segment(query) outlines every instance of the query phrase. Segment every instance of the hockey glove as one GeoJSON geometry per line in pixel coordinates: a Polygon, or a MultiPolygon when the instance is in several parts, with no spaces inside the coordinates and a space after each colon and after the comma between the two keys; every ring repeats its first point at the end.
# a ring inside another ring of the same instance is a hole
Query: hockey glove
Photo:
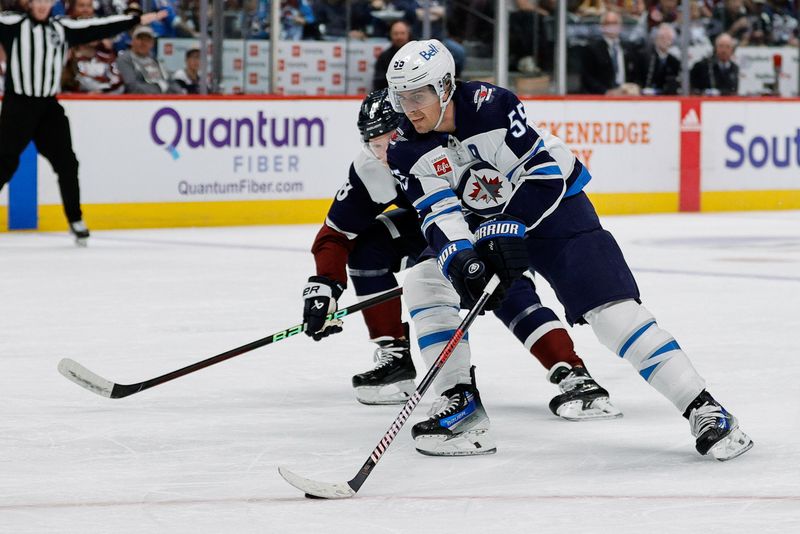
{"type": "Polygon", "coordinates": [[[344,286],[338,282],[322,276],[311,276],[303,291],[304,306],[303,321],[307,326],[305,333],[316,341],[335,333],[342,332],[342,320],[326,321],[327,315],[337,311],[337,301],[344,290],[344,286]]]}
{"type": "MultiPolygon", "coordinates": [[[[468,309],[472,308],[482,293],[492,274],[488,270],[467,240],[449,243],[439,255],[438,260],[440,268],[450,280],[454,288],[459,295],[461,300],[460,304],[462,308],[468,309]]],[[[505,295],[505,289],[499,285],[484,307],[484,311],[491,311],[499,307],[505,295]]]]}
{"type": "Polygon", "coordinates": [[[498,274],[502,286],[506,289],[529,268],[529,261],[524,238],[526,229],[524,223],[509,216],[505,215],[485,221],[479,225],[475,232],[475,248],[480,259],[484,261],[489,269],[498,274]]]}

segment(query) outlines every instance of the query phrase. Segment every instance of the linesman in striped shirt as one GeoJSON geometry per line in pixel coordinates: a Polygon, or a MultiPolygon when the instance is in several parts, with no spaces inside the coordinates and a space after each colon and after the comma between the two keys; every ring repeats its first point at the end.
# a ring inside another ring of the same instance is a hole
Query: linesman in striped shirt
{"type": "Polygon", "coordinates": [[[30,0],[27,13],[0,13],[0,41],[6,52],[8,65],[5,80],[5,90],[0,113],[0,190],[11,179],[19,164],[19,157],[29,142],[33,141],[39,153],[48,159],[57,175],[64,208],[70,229],[79,245],[85,245],[90,233],[82,219],[78,175],[78,162],[73,150],[69,123],[63,108],[56,100],[68,47],[113,36],[129,29],[137,24],[148,24],[166,17],[166,11],[141,15],[117,15],[108,17],[78,20],[50,17],[54,0],[30,0]]]}

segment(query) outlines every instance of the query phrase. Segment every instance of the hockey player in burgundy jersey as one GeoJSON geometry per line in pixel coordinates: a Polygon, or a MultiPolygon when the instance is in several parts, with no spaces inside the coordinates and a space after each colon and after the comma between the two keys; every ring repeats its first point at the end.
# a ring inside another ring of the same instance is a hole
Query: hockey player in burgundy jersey
{"type": "MultiPolygon", "coordinates": [[[[529,268],[544,277],[554,289],[571,324],[588,323],[601,342],[632,365],[642,378],[668,399],[688,419],[698,452],[726,461],[748,451],[754,442],[738,428],[737,420],[706,391],[704,382],[674,338],[657,324],[653,315],[641,304],[638,287],[613,236],[604,230],[583,188],[592,177],[561,140],[528,124],[524,106],[509,90],[479,82],[455,82],[452,56],[438,40],[409,42],[396,53],[387,74],[390,99],[395,110],[406,116],[389,148],[388,161],[405,194],[417,209],[431,254],[422,257],[405,278],[404,293],[420,339],[423,356],[430,364],[449,331],[458,325],[457,305],[476,301],[493,272],[501,278],[500,292],[509,291],[529,268]]],[[[474,442],[476,451],[493,444],[470,369],[469,351],[456,349],[435,385],[442,394],[436,414],[413,427],[412,435],[430,454],[449,453],[448,442],[461,439],[474,442]]],[[[561,379],[574,377],[574,371],[561,379]]]]}
{"type": "MultiPolygon", "coordinates": [[[[316,264],[316,275],[311,277],[304,291],[304,322],[308,323],[307,334],[318,340],[341,330],[341,323],[325,323],[325,315],[336,309],[336,302],[346,287],[348,268],[357,296],[364,297],[395,288],[397,283],[394,273],[413,265],[427,245],[420,228],[416,211],[400,191],[401,185],[390,172],[385,162],[386,149],[401,118],[390,106],[385,89],[368,94],[361,106],[357,122],[364,148],[351,165],[348,179],[338,192],[312,248],[316,264]],[[391,205],[399,207],[385,211],[391,205]]],[[[563,326],[552,311],[541,304],[530,279],[525,278],[511,287],[503,304],[495,313],[550,372],[548,378],[562,390],[549,404],[554,414],[570,420],[608,419],[621,416],[621,412],[610,403],[607,392],[590,377],[563,326]]],[[[364,311],[364,315],[371,339],[377,343],[374,369],[352,377],[357,399],[366,404],[404,403],[414,390],[415,370],[410,356],[408,333],[402,322],[400,300],[394,300],[364,311]]]]}

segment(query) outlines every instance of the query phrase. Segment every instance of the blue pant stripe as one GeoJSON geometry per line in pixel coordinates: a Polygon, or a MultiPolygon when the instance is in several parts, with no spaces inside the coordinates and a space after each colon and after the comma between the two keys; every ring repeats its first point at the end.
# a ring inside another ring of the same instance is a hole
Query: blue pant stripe
{"type": "Polygon", "coordinates": [[[652,374],[660,365],[664,363],[663,360],[662,362],[658,362],[646,368],[639,371],[639,373],[647,382],[649,379],[652,374]]]}
{"type": "Polygon", "coordinates": [[[654,352],[648,359],[650,359],[670,351],[677,350],[682,350],[678,343],[674,339],[661,347],[654,352]]]}
{"type": "Polygon", "coordinates": [[[410,311],[410,316],[413,318],[418,314],[424,311],[431,309],[443,307],[452,308],[458,310],[460,310],[460,308],[455,306],[437,305],[435,306],[431,306],[419,308],[411,310],[410,311]]]}
{"type": "Polygon", "coordinates": [[[638,329],[634,334],[630,336],[626,342],[624,343],[619,352],[619,356],[624,358],[626,352],[641,335],[649,328],[657,322],[651,321],[638,329]]]}
{"type": "MultiPolygon", "coordinates": [[[[417,340],[421,351],[432,345],[449,341],[452,338],[456,331],[455,329],[451,330],[436,332],[422,336],[417,340]]],[[[463,336],[464,341],[468,341],[468,333],[463,336]]]]}

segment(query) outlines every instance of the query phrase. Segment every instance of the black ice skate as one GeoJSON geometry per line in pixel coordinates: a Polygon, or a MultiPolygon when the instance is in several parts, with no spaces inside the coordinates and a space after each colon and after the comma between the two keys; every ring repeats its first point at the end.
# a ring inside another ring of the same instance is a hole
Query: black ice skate
{"type": "Polygon", "coordinates": [[[459,384],[444,392],[442,396],[436,399],[429,413],[430,418],[413,426],[412,433],[417,451],[425,455],[438,456],[456,456],[490,454],[496,452],[496,447],[489,430],[490,425],[488,417],[482,405],[479,392],[475,386],[474,366],[471,370],[472,384],[459,384]]]}
{"type": "Polygon", "coordinates": [[[581,367],[572,368],[563,361],[553,366],[548,375],[548,381],[558,385],[562,393],[553,398],[548,406],[555,415],[571,421],[584,421],[612,419],[622,417],[622,412],[610,403],[608,391],[598,385],[585,368],[581,367]]]}
{"type": "Polygon", "coordinates": [[[87,246],[88,240],[90,233],[86,225],[82,219],[78,221],[70,222],[69,227],[70,233],[72,233],[75,238],[76,244],[78,246],[83,247],[87,246]]]}
{"type": "Polygon", "coordinates": [[[684,416],[688,418],[690,424],[692,435],[696,437],[696,450],[703,455],[709,454],[720,462],[735,458],[748,451],[754,444],[751,438],[739,429],[737,419],[723,408],[705,389],[690,405],[684,416]]]}
{"type": "Polygon", "coordinates": [[[355,390],[357,400],[363,404],[372,405],[404,404],[416,388],[415,382],[416,372],[410,353],[410,344],[407,335],[405,340],[386,338],[377,340],[378,347],[374,354],[375,365],[373,369],[364,373],[353,376],[352,383],[355,390]]]}

